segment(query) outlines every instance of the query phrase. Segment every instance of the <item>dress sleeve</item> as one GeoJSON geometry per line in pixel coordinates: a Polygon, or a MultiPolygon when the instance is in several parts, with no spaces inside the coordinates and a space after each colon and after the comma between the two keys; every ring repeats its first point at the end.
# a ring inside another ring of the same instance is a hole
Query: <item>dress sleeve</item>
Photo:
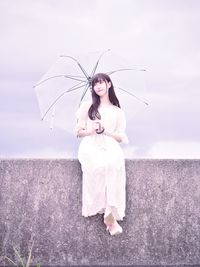
{"type": "Polygon", "coordinates": [[[128,144],[129,141],[127,136],[125,132],[126,126],[126,121],[125,112],[124,114],[123,110],[120,109],[119,112],[117,122],[116,132],[119,136],[120,135],[122,142],[122,143],[127,144],[128,144]]]}
{"type": "Polygon", "coordinates": [[[75,133],[77,134],[80,129],[86,129],[87,127],[88,112],[89,106],[88,102],[85,102],[81,104],[81,105],[76,112],[76,122],[75,133]]]}

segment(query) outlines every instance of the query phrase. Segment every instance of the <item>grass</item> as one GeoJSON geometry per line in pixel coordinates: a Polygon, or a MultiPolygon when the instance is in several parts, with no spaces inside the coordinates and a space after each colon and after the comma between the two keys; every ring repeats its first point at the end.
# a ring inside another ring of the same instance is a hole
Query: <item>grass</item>
{"type": "MultiPolygon", "coordinates": [[[[20,267],[29,267],[31,266],[32,256],[32,251],[34,242],[33,242],[29,251],[28,258],[22,257],[18,251],[14,246],[13,249],[18,260],[16,261],[18,262],[15,262],[11,259],[9,257],[5,256],[5,259],[9,260],[13,265],[20,267]]],[[[41,264],[37,263],[36,267],[40,267],[40,265],[41,264]]]]}

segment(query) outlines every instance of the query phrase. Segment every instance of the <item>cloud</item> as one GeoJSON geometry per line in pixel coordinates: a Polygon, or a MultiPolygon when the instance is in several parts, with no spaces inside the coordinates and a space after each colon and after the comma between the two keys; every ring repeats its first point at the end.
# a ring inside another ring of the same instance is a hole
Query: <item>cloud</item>
{"type": "MultiPolygon", "coordinates": [[[[128,120],[127,131],[130,141],[129,147],[124,148],[127,156],[145,157],[150,155],[149,152],[155,144],[163,144],[167,142],[188,144],[199,143],[200,133],[200,120],[198,115],[200,111],[199,101],[200,67],[200,51],[199,47],[200,37],[199,1],[164,0],[160,2],[156,0],[123,0],[73,0],[64,1],[48,0],[16,0],[0,1],[1,39],[0,55],[2,63],[0,69],[1,76],[0,85],[0,139],[1,152],[7,155],[36,155],[42,153],[46,155],[65,155],[66,148],[75,152],[77,145],[72,136],[70,138],[70,148],[66,147],[65,133],[57,130],[54,137],[49,135],[39,121],[39,110],[35,93],[32,87],[41,77],[60,54],[81,51],[103,50],[109,48],[115,50],[135,66],[140,66],[147,69],[146,95],[145,100],[150,103],[147,109],[140,108],[135,114],[136,105],[131,100],[124,103],[132,117],[128,120]]],[[[130,77],[126,80],[135,82],[134,77],[130,77]]],[[[117,62],[117,57],[113,63],[117,62]]]]}
{"type": "Polygon", "coordinates": [[[129,145],[125,145],[124,147],[123,145],[123,149],[125,157],[126,158],[138,158],[138,156],[137,152],[139,149],[139,147],[137,146],[129,145]]]}
{"type": "Polygon", "coordinates": [[[171,141],[165,141],[161,142],[158,142],[152,145],[152,146],[147,153],[147,157],[152,158],[179,158],[184,159],[182,158],[195,159],[199,159],[200,157],[200,142],[189,142],[179,141],[181,142],[175,141],[177,142],[171,141]]]}
{"type": "Polygon", "coordinates": [[[42,149],[38,148],[38,150],[36,151],[24,151],[23,153],[19,153],[16,151],[10,155],[7,155],[7,153],[1,153],[1,158],[54,158],[52,159],[61,158],[68,159],[75,158],[74,155],[74,153],[69,151],[63,151],[58,149],[50,148],[45,148],[45,147],[42,149]]]}
{"type": "Polygon", "coordinates": [[[78,141],[75,135],[66,132],[58,129],[51,130],[37,118],[33,115],[29,114],[11,112],[8,114],[4,113],[0,113],[0,157],[42,157],[76,157],[77,151],[78,141]]]}

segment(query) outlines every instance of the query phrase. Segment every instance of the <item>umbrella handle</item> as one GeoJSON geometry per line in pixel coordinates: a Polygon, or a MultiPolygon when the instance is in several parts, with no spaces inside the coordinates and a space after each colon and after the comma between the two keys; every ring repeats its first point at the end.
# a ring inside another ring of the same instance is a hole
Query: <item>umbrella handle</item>
{"type": "Polygon", "coordinates": [[[96,129],[96,133],[98,134],[102,134],[104,132],[105,128],[100,126],[102,125],[99,123],[99,127],[100,128],[96,129]]]}

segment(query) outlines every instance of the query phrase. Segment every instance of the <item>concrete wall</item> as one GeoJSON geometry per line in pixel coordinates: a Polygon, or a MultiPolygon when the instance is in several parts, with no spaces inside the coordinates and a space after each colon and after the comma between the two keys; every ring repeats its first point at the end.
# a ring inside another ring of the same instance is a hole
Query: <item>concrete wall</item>
{"type": "Polygon", "coordinates": [[[14,260],[13,246],[17,247],[22,255],[27,254],[27,249],[34,239],[33,258],[33,264],[39,261],[43,265],[96,265],[100,264],[109,265],[118,265],[122,264],[131,265],[191,265],[200,263],[200,160],[126,160],[127,180],[127,204],[126,217],[121,224],[124,230],[122,235],[111,237],[105,230],[101,215],[85,218],[81,216],[81,168],[77,160],[57,159],[59,160],[32,159],[2,160],[0,162],[0,265],[9,264],[2,259],[5,254],[14,260]]]}

